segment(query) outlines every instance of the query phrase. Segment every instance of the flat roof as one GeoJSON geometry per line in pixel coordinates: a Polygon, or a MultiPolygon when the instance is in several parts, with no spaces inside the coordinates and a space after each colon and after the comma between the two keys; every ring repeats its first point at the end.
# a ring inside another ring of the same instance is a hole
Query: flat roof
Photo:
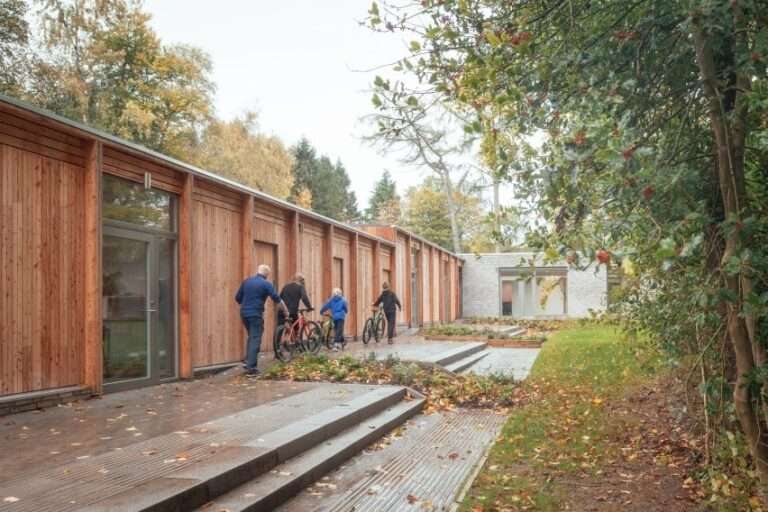
{"type": "Polygon", "coordinates": [[[425,244],[431,246],[456,258],[462,260],[461,254],[466,254],[464,253],[455,253],[450,250],[443,247],[408,230],[400,226],[396,225],[366,223],[358,225],[362,227],[383,228],[390,228],[400,232],[425,244]]]}
{"type": "Polygon", "coordinates": [[[147,156],[171,166],[238,191],[250,194],[259,199],[299,213],[307,217],[315,219],[383,243],[391,247],[396,244],[386,239],[366,232],[356,227],[325,216],[247,186],[212,172],[203,169],[103,131],[72,120],[24,101],[0,94],[0,101],[14,108],[52,120],[71,129],[91,136],[119,147],[126,148],[138,154],[147,156]]]}

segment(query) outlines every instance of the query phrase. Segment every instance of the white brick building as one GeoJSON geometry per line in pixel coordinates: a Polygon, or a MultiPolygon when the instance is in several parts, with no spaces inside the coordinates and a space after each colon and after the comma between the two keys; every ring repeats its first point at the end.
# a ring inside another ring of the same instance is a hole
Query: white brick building
{"type": "Polygon", "coordinates": [[[467,254],[460,255],[465,261],[462,273],[463,317],[486,317],[509,316],[517,318],[579,318],[588,317],[592,311],[598,312],[605,310],[607,299],[607,275],[605,266],[592,265],[584,271],[570,268],[565,261],[544,264],[542,257],[537,257],[531,252],[511,252],[513,253],[467,254]]]}

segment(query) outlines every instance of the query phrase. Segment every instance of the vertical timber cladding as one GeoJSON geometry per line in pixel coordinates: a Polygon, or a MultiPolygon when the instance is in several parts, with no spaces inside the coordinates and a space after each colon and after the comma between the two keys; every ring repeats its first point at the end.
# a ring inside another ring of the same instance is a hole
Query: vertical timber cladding
{"type": "Polygon", "coordinates": [[[429,325],[432,321],[430,296],[431,282],[430,247],[422,243],[419,253],[421,264],[421,284],[419,292],[419,298],[421,306],[422,325],[429,325]]]}
{"type": "Polygon", "coordinates": [[[358,319],[357,324],[359,333],[363,333],[363,326],[365,321],[371,314],[371,305],[375,299],[373,287],[373,249],[371,241],[363,238],[359,238],[358,248],[357,301],[357,305],[358,319]]]}
{"type": "MultiPolygon", "coordinates": [[[[263,263],[272,266],[272,281],[278,291],[293,278],[289,264],[290,251],[289,242],[289,230],[293,214],[284,210],[256,200],[255,205],[253,227],[254,250],[251,274],[255,273],[258,265],[263,263]]],[[[275,327],[276,317],[276,308],[269,300],[265,312],[265,324],[264,337],[262,343],[262,351],[273,351],[272,342],[268,343],[275,327]]]]}
{"type": "Polygon", "coordinates": [[[441,322],[443,317],[442,310],[443,301],[444,297],[442,293],[442,267],[441,252],[433,247],[431,252],[432,272],[432,288],[431,292],[432,300],[432,315],[433,321],[437,323],[441,322]]]}
{"type": "Polygon", "coordinates": [[[244,331],[234,297],[241,281],[242,265],[242,212],[243,200],[240,194],[218,186],[199,178],[194,181],[192,230],[191,315],[192,357],[193,367],[240,361],[244,352],[244,331]]]}
{"type": "MultiPolygon", "coordinates": [[[[391,258],[392,256],[391,249],[382,245],[380,249],[380,253],[379,260],[381,276],[379,283],[380,285],[378,290],[374,290],[375,294],[381,291],[381,284],[387,282],[394,290],[395,286],[393,279],[393,269],[391,263],[391,258]]],[[[399,291],[395,289],[394,291],[399,291]]]]}
{"type": "Polygon", "coordinates": [[[345,325],[345,335],[350,336],[354,336],[354,322],[356,322],[355,308],[351,291],[350,266],[350,254],[351,254],[349,234],[335,228],[332,243],[332,251],[333,263],[330,269],[332,273],[332,286],[341,288],[345,297],[348,301],[349,315],[345,325]]]}
{"type": "Polygon", "coordinates": [[[410,265],[407,254],[408,250],[407,237],[401,234],[397,234],[395,247],[396,269],[396,281],[393,285],[402,305],[402,311],[398,312],[397,321],[398,325],[406,325],[409,323],[411,308],[409,293],[410,269],[410,265]]]}
{"type": "Polygon", "coordinates": [[[5,113],[0,114],[0,341],[0,395],[12,394],[81,384],[83,379],[84,351],[84,269],[83,255],[85,236],[84,223],[84,157],[81,140],[46,127],[42,127],[5,113]]]}
{"type": "Polygon", "coordinates": [[[331,262],[326,262],[324,251],[325,226],[303,217],[302,216],[299,228],[300,247],[298,271],[304,272],[307,292],[315,310],[309,318],[319,319],[319,310],[325,300],[324,279],[324,272],[331,267],[331,262]]]}

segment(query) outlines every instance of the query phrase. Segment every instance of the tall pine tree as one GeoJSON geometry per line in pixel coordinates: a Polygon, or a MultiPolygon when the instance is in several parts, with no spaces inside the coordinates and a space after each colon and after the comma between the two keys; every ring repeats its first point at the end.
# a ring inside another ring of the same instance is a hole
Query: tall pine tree
{"type": "Polygon", "coordinates": [[[400,198],[396,191],[396,185],[391,176],[390,171],[385,170],[381,178],[375,183],[368,207],[365,212],[365,220],[369,222],[373,222],[385,224],[394,224],[398,222],[401,214],[400,203],[400,198]]]}
{"type": "Polygon", "coordinates": [[[359,218],[356,195],[350,189],[351,182],[344,166],[339,159],[335,164],[325,155],[318,157],[317,152],[305,137],[293,148],[294,162],[293,172],[294,180],[290,200],[296,204],[302,203],[306,208],[306,198],[311,198],[311,209],[320,214],[341,221],[353,221],[359,218]]]}

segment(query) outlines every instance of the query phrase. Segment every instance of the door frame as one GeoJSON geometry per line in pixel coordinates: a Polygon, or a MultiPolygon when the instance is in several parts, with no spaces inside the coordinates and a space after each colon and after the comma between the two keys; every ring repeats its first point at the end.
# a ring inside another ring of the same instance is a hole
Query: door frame
{"type": "Polygon", "coordinates": [[[152,229],[120,221],[104,219],[102,227],[102,236],[109,236],[147,242],[147,290],[146,296],[149,303],[145,305],[147,348],[147,377],[128,379],[108,383],[103,382],[105,392],[115,392],[168,382],[178,379],[178,319],[178,237],[176,233],[152,229]],[[173,368],[170,376],[164,377],[159,376],[159,351],[154,343],[153,334],[159,331],[159,273],[159,240],[170,240],[174,241],[173,260],[173,320],[173,337],[171,345],[172,354],[169,358],[173,368]]]}

